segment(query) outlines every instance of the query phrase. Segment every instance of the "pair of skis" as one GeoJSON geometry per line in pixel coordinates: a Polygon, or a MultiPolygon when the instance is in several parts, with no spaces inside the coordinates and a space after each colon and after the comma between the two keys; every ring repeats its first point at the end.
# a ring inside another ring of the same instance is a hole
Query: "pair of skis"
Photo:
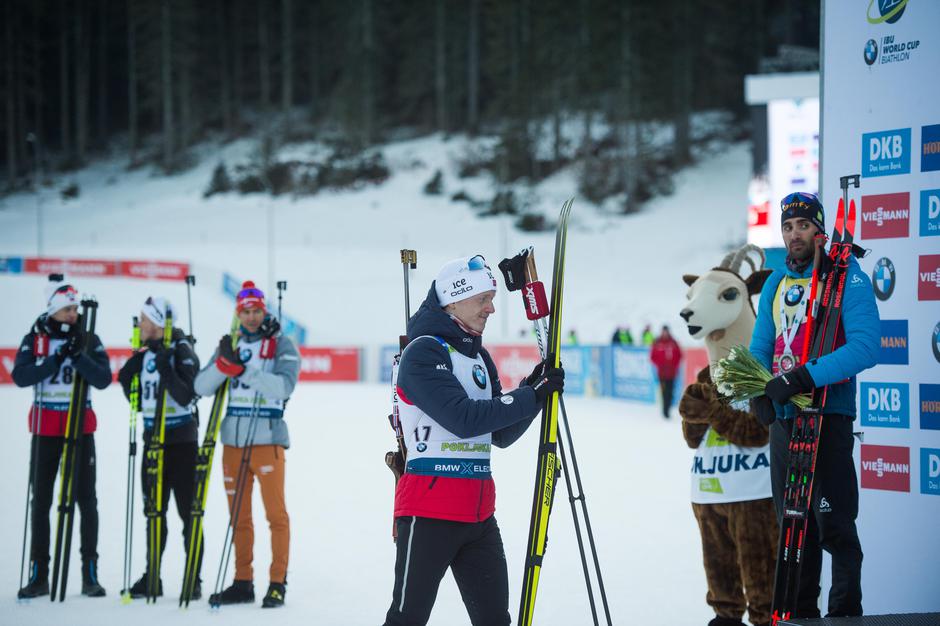
{"type": "MultiPolygon", "coordinates": [[[[162,376],[157,389],[157,400],[151,437],[145,451],[144,466],[148,493],[145,510],[147,520],[148,544],[148,563],[146,581],[146,599],[148,603],[155,602],[161,591],[160,586],[163,534],[163,476],[166,423],[167,386],[162,376]]],[[[165,314],[163,341],[163,349],[171,349],[173,322],[172,312],[168,309],[165,314]]],[[[139,373],[135,378],[139,389],[139,373]]]]}
{"type": "MultiPolygon", "coordinates": [[[[803,552],[812,504],[813,481],[828,386],[815,388],[811,405],[796,415],[788,448],[789,459],[783,496],[783,517],[780,530],[773,599],[772,622],[775,626],[779,621],[789,619],[797,606],[800,574],[803,558],[803,552]]],[[[811,283],[805,342],[801,363],[806,363],[808,358],[817,358],[833,352],[840,325],[843,294],[851,255],[857,252],[853,241],[856,218],[855,200],[848,200],[848,185],[859,187],[859,174],[840,178],[843,196],[839,201],[833,234],[827,256],[822,251],[825,235],[817,235],[813,277],[811,283]],[[817,288],[822,291],[817,298],[817,288]]]]}
{"type": "MultiPolygon", "coordinates": [[[[195,469],[193,502],[190,513],[190,533],[187,539],[187,558],[184,571],[183,584],[179,602],[180,607],[188,608],[198,577],[199,564],[203,551],[203,525],[213,458],[220,428],[227,404],[227,399],[231,378],[226,378],[215,393],[202,445],[198,449],[195,469]]],[[[237,347],[239,322],[237,316],[233,318],[230,334],[233,349],[237,347]]]]}
{"type": "MultiPolygon", "coordinates": [[[[542,410],[536,475],[520,604],[518,624],[528,626],[532,624],[539,579],[547,543],[548,528],[557,476],[563,472],[575,527],[594,625],[599,624],[593,589],[575,502],[580,501],[607,624],[612,624],[598,558],[563,400],[560,394],[554,392],[547,400],[542,410]],[[561,416],[571,453],[572,467],[578,495],[574,495],[563,441],[558,438],[559,415],[561,416]]],[[[567,227],[573,199],[569,199],[562,207],[556,231],[550,301],[546,302],[544,287],[538,279],[532,249],[528,249],[511,259],[507,259],[499,264],[510,291],[521,290],[527,317],[534,324],[541,356],[549,366],[561,367],[562,314],[567,227]],[[546,344],[542,343],[542,335],[546,334],[546,344]],[[545,318],[550,315],[550,319],[546,328],[545,318]]]]}
{"type": "MultiPolygon", "coordinates": [[[[60,602],[65,600],[74,521],[75,505],[75,493],[82,469],[80,460],[82,453],[85,417],[88,394],[88,383],[76,368],[74,376],[73,385],[67,416],[62,454],[60,492],[57,517],[53,575],[50,591],[50,600],[54,602],[58,591],[60,602]]],[[[82,299],[82,313],[77,323],[82,328],[87,341],[86,346],[91,345],[95,330],[98,304],[95,299],[82,299]]]]}

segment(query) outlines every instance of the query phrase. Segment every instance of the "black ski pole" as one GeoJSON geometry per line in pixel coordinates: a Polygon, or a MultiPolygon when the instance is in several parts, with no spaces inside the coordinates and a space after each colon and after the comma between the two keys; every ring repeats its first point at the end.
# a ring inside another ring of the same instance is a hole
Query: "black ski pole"
{"type": "Polygon", "coordinates": [[[35,386],[34,399],[34,414],[31,443],[31,453],[24,516],[23,538],[21,555],[20,582],[19,589],[24,587],[23,575],[26,558],[26,551],[30,513],[30,505],[32,490],[32,484],[35,479],[38,465],[38,451],[42,420],[42,395],[43,381],[35,386]]]}
{"type": "Polygon", "coordinates": [[[191,299],[191,286],[195,286],[195,275],[190,274],[186,276],[187,294],[188,315],[189,327],[189,339],[192,344],[195,344],[195,339],[193,333],[193,323],[191,299]]]}
{"type": "Polygon", "coordinates": [[[282,305],[282,295],[287,289],[287,281],[277,281],[278,299],[278,322],[281,323],[282,305]]]}

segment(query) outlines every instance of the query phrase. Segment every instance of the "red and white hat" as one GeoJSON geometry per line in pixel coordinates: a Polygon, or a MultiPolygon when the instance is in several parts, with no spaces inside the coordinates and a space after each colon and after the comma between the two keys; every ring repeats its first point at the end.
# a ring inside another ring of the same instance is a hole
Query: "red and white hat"
{"type": "Polygon", "coordinates": [[[62,309],[74,305],[78,305],[80,300],[78,292],[72,285],[61,281],[56,281],[51,279],[45,291],[47,306],[46,312],[50,317],[62,309]]]}
{"type": "Polygon", "coordinates": [[[266,311],[265,296],[263,292],[255,286],[254,282],[250,281],[245,281],[242,286],[236,297],[236,310],[239,312],[246,309],[255,308],[259,308],[266,311]]]}

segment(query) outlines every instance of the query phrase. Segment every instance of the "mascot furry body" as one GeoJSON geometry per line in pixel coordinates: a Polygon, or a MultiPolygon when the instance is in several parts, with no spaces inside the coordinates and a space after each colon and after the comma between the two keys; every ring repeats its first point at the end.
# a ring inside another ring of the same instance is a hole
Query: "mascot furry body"
{"type": "MultiPolygon", "coordinates": [[[[768,443],[769,431],[752,416],[746,407],[734,407],[718,394],[707,366],[698,373],[696,382],[687,387],[679,403],[683,434],[687,445],[697,451],[692,470],[692,508],[700,528],[708,591],[706,599],[717,615],[708,626],[741,626],[745,609],[754,625],[770,624],[778,528],[770,492],[768,443]]],[[[756,316],[749,297],[759,292],[770,271],[763,270],[764,254],[758,247],[747,245],[725,257],[720,265],[701,276],[686,275],[682,279],[690,286],[687,307],[681,313],[693,338],[704,338],[711,366],[727,355],[732,345],[749,344],[756,316]],[[747,261],[752,270],[745,279],[740,274],[741,266],[747,261]]]]}

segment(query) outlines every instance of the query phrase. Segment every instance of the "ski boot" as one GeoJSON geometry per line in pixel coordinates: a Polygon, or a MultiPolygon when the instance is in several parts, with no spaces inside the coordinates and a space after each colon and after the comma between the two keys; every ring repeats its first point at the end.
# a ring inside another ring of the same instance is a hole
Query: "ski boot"
{"type": "Polygon", "coordinates": [[[97,559],[92,559],[87,561],[83,561],[82,570],[82,595],[93,597],[104,597],[106,593],[105,589],[99,584],[97,576],[97,559]]]}
{"type": "Polygon", "coordinates": [[[35,561],[30,564],[30,576],[27,584],[18,591],[17,598],[20,600],[30,599],[50,594],[49,593],[48,572],[48,568],[44,568],[41,572],[39,565],[35,561]]]}
{"type": "Polygon", "coordinates": [[[215,607],[223,605],[249,603],[253,603],[255,599],[254,589],[252,581],[244,581],[234,580],[232,585],[221,592],[212,594],[209,599],[210,606],[215,607]]]}
{"type": "Polygon", "coordinates": [[[283,606],[284,604],[286,592],[286,583],[277,583],[271,582],[262,603],[262,608],[277,608],[283,606]]]}

